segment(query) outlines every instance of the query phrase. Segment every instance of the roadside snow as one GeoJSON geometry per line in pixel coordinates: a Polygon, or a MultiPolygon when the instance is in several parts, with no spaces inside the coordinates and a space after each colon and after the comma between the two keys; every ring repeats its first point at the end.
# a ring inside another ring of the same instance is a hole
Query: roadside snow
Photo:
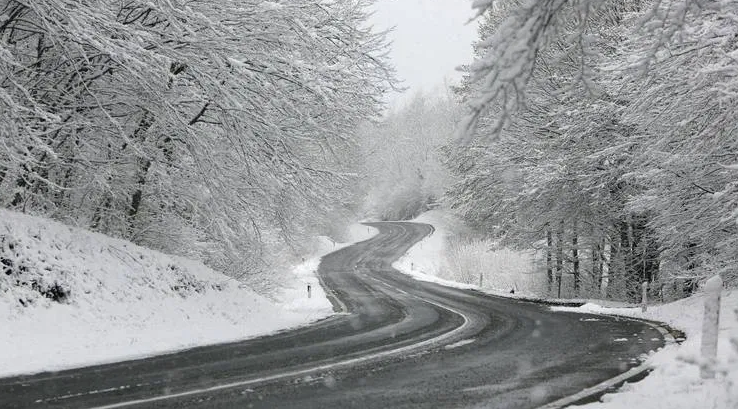
{"type": "Polygon", "coordinates": [[[422,214],[411,221],[430,224],[435,228],[434,233],[413,246],[405,255],[393,264],[394,268],[419,280],[433,282],[448,286],[467,289],[473,288],[495,294],[507,294],[514,288],[516,296],[534,297],[538,285],[537,278],[533,273],[533,255],[508,249],[491,250],[492,243],[487,241],[464,241],[453,229],[461,223],[443,211],[433,210],[422,214]],[[480,271],[482,275],[482,288],[478,287],[480,271]]]}
{"type": "MultiPolygon", "coordinates": [[[[258,294],[238,282],[195,261],[156,252],[128,242],[43,219],[0,209],[0,351],[0,376],[51,371],[149,356],[203,345],[240,340],[306,324],[332,314],[332,310],[319,285],[315,284],[310,300],[302,287],[306,282],[317,283],[314,273],[321,255],[333,250],[331,246],[324,246],[321,252],[293,270],[294,279],[286,284],[283,304],[258,294]]],[[[367,233],[366,226],[353,228],[367,233]]],[[[352,234],[362,240],[366,235],[352,234]]]]}
{"type": "Polygon", "coordinates": [[[646,362],[655,369],[642,381],[631,384],[626,384],[615,393],[604,395],[599,403],[594,403],[577,407],[589,409],[628,409],[637,408],[660,409],[729,409],[738,408],[738,290],[726,291],[722,295],[721,312],[719,331],[717,378],[712,380],[704,380],[700,378],[700,349],[704,295],[700,294],[668,304],[649,307],[647,313],[642,313],[640,308],[606,308],[590,302],[581,307],[551,307],[555,311],[570,311],[586,313],[613,314],[663,322],[686,333],[686,340],[681,345],[677,344],[668,345],[649,357],[646,362]]]}
{"type": "Polygon", "coordinates": [[[417,243],[402,257],[392,264],[393,267],[403,273],[410,275],[416,279],[422,281],[432,282],[453,287],[466,289],[477,288],[476,286],[445,279],[439,277],[444,269],[443,262],[443,256],[445,249],[448,233],[437,214],[428,214],[432,212],[428,212],[411,221],[430,224],[434,226],[434,232],[417,243]]]}

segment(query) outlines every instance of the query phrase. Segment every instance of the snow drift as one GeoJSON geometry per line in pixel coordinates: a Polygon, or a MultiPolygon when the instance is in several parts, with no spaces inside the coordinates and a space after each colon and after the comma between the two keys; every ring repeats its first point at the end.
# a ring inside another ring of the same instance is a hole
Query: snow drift
{"type": "Polygon", "coordinates": [[[332,314],[331,306],[318,287],[309,300],[305,292],[296,291],[317,268],[318,258],[314,258],[295,268],[291,276],[296,283],[284,282],[283,303],[264,297],[234,280],[195,261],[156,252],[128,242],[43,219],[0,209],[0,348],[0,376],[60,369],[135,358],[208,344],[238,340],[308,323],[332,314]]]}

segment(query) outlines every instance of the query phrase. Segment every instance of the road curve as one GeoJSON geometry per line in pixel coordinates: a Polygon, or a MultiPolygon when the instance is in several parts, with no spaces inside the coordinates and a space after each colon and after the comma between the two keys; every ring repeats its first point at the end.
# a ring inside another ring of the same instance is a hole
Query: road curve
{"type": "Polygon", "coordinates": [[[390,264],[433,229],[429,225],[405,222],[369,223],[381,231],[376,237],[324,256],[318,272],[339,314],[310,326],[241,342],[211,346],[159,357],[39,375],[0,379],[0,408],[93,407],[179,408],[184,407],[230,408],[264,408],[287,407],[312,408],[413,408],[442,407],[534,408],[589,387],[638,365],[637,357],[663,345],[662,335],[649,325],[625,319],[554,312],[544,306],[416,281],[393,270],[390,264]]]}

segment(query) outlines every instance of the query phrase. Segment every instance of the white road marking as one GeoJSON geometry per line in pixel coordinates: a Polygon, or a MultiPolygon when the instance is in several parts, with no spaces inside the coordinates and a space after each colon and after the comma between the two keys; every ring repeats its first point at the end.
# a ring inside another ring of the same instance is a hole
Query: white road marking
{"type": "Polygon", "coordinates": [[[476,340],[472,338],[470,339],[466,339],[444,346],[444,349],[448,350],[453,349],[467,345],[472,343],[476,340]]]}
{"type": "Polygon", "coordinates": [[[125,386],[114,387],[103,389],[71,394],[63,395],[57,397],[44,399],[38,399],[33,403],[45,403],[60,400],[83,396],[99,394],[128,389],[131,389],[130,385],[123,385],[125,386]]]}
{"type": "MultiPolygon", "coordinates": [[[[307,375],[323,371],[348,367],[382,358],[386,358],[411,352],[436,344],[440,344],[466,330],[470,324],[469,318],[462,312],[456,309],[413,294],[408,295],[461,316],[464,321],[462,325],[450,331],[433,338],[414,344],[386,351],[379,352],[361,357],[354,358],[334,363],[315,366],[310,368],[302,369],[264,377],[241,381],[218,385],[210,387],[190,390],[182,392],[116,403],[97,407],[92,409],[110,409],[127,407],[140,404],[151,403],[171,399],[179,398],[251,385],[307,375]]],[[[389,286],[387,283],[374,277],[370,278],[389,286]]]]}

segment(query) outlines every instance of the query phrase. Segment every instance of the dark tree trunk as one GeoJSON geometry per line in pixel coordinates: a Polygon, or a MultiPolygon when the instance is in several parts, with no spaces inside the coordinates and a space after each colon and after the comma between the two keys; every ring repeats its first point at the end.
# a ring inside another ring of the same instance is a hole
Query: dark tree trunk
{"type": "Polygon", "coordinates": [[[553,273],[553,237],[551,230],[546,230],[547,238],[546,263],[547,274],[548,294],[551,294],[554,280],[553,273]]]}
{"type": "Polygon", "coordinates": [[[625,291],[625,295],[629,301],[638,302],[640,294],[640,287],[639,272],[637,266],[637,261],[634,250],[634,231],[630,214],[625,220],[620,221],[619,225],[620,245],[620,257],[622,261],[622,270],[621,274],[625,291]]]}
{"type": "Polygon", "coordinates": [[[91,221],[90,228],[95,231],[103,231],[102,228],[103,224],[102,223],[102,217],[103,213],[110,207],[111,203],[111,199],[110,195],[106,195],[104,200],[102,204],[97,206],[96,207],[91,221]]]}
{"type": "Polygon", "coordinates": [[[131,197],[131,202],[128,215],[129,217],[129,224],[132,229],[133,227],[133,223],[139,211],[142,200],[143,190],[145,186],[146,181],[146,177],[152,161],[146,160],[142,162],[142,163],[139,175],[137,181],[137,187],[133,193],[131,197]]]}
{"type": "MultiPolygon", "coordinates": [[[[140,210],[143,197],[143,192],[145,187],[147,174],[152,163],[150,159],[144,157],[138,159],[138,168],[136,172],[136,184],[131,196],[131,201],[128,210],[127,221],[129,238],[134,232],[136,219],[140,210]]],[[[153,124],[154,119],[149,111],[143,113],[138,127],[134,132],[134,138],[142,144],[145,142],[147,132],[153,124]]]]}
{"type": "Polygon", "coordinates": [[[579,295],[580,285],[580,264],[578,252],[578,229],[577,222],[575,219],[573,223],[572,244],[572,265],[574,293],[575,297],[579,295]]]}
{"type": "Polygon", "coordinates": [[[556,234],[556,274],[557,294],[557,298],[561,298],[561,292],[563,269],[563,221],[562,221],[556,234]]]}
{"type": "Polygon", "coordinates": [[[601,286],[601,277],[602,273],[601,264],[601,249],[599,244],[596,240],[592,245],[591,254],[591,263],[592,261],[591,270],[591,274],[592,282],[597,283],[598,286],[601,286]]]}
{"type": "Polygon", "coordinates": [[[30,176],[30,170],[27,165],[23,165],[22,174],[18,176],[15,183],[17,189],[13,199],[10,204],[11,208],[25,212],[26,195],[28,187],[28,183],[24,175],[30,176]]]}

